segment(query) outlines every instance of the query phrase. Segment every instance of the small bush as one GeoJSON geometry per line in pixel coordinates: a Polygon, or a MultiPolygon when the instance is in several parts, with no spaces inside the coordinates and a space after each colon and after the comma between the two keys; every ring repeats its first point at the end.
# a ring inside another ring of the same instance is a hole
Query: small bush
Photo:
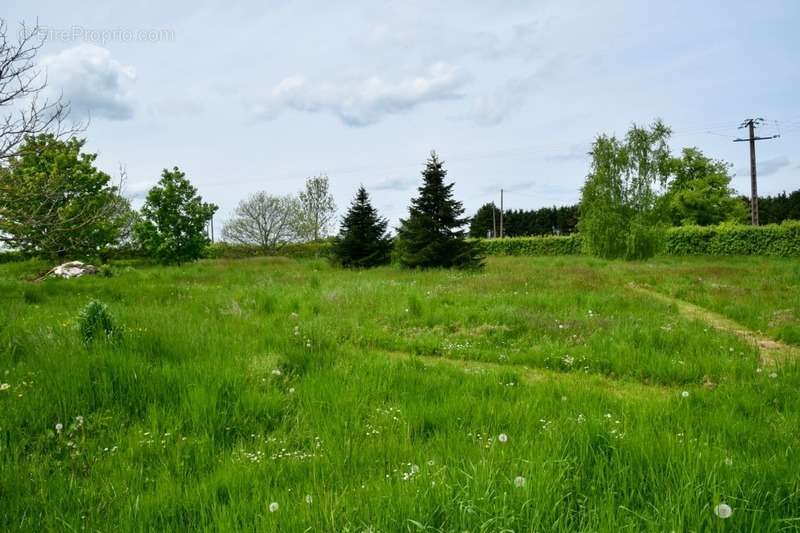
{"type": "Polygon", "coordinates": [[[119,330],[106,304],[92,299],[80,312],[78,318],[78,322],[80,334],[84,343],[88,344],[97,339],[109,339],[118,335],[119,330]]]}

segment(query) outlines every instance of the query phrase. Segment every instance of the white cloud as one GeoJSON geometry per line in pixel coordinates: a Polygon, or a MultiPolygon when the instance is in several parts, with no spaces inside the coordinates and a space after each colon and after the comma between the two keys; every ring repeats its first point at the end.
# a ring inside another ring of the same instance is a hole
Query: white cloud
{"type": "Polygon", "coordinates": [[[311,113],[324,112],[332,113],[349,126],[363,126],[375,123],[385,116],[410,110],[423,103],[461,98],[459,90],[466,82],[466,76],[456,67],[438,62],[421,75],[396,81],[389,81],[376,75],[365,79],[330,82],[311,82],[300,76],[287,77],[275,86],[267,97],[253,108],[256,115],[266,119],[273,119],[285,108],[311,113]]]}
{"type": "Polygon", "coordinates": [[[466,117],[472,120],[477,124],[483,126],[492,126],[501,123],[508,117],[514,114],[524,106],[529,94],[534,88],[535,84],[533,77],[522,79],[511,79],[491,93],[480,95],[473,100],[470,109],[466,112],[466,117]]]}
{"type": "Polygon", "coordinates": [[[775,158],[758,162],[758,174],[765,176],[773,175],[783,168],[790,166],[791,162],[786,156],[782,156],[775,158]]]}
{"type": "Polygon", "coordinates": [[[379,181],[368,188],[375,191],[402,191],[414,188],[418,181],[418,180],[411,178],[390,178],[379,181]]]}
{"type": "Polygon", "coordinates": [[[57,54],[44,57],[41,64],[47,71],[48,91],[51,96],[63,95],[64,100],[70,102],[72,111],[79,116],[89,112],[92,117],[101,117],[113,120],[126,120],[133,116],[133,107],[130,97],[130,89],[136,78],[135,70],[132,66],[123,64],[113,59],[108,49],[92,44],[85,43],[64,50],[57,54]]]}
{"type": "MultiPolygon", "coordinates": [[[[776,174],[782,169],[791,165],[791,162],[787,156],[780,156],[775,158],[763,160],[757,160],[757,176],[768,176],[776,174]]],[[[737,175],[746,176],[750,176],[750,171],[749,167],[743,167],[737,170],[737,175]]]]}

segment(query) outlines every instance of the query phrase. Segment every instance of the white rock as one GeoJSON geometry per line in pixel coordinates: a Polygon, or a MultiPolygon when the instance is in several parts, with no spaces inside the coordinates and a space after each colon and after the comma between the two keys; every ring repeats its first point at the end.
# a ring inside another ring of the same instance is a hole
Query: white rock
{"type": "Polygon", "coordinates": [[[71,262],[67,262],[52,269],[51,274],[58,277],[67,278],[73,278],[80,277],[84,275],[98,274],[98,268],[92,265],[83,263],[79,261],[73,261],[71,262]]]}

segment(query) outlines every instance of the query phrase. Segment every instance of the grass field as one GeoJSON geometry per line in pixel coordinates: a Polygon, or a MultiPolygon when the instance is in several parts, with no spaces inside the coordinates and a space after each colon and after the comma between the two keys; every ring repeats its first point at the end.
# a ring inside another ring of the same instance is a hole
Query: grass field
{"type": "Polygon", "coordinates": [[[0,530],[113,531],[245,530],[250,531],[781,531],[800,530],[800,265],[797,261],[759,258],[663,258],[642,264],[566,258],[491,258],[483,274],[443,271],[409,272],[390,267],[356,273],[334,269],[322,261],[275,258],[207,262],[168,268],[133,263],[113,265],[114,276],[30,282],[42,265],[22,263],[0,265],[0,530]],[[77,328],[77,315],[91,298],[106,302],[122,331],[115,339],[83,344],[77,328]],[[754,344],[750,335],[779,341],[774,358],[754,344]],[[720,519],[713,510],[722,502],[732,507],[732,517],[720,519]],[[699,305],[699,315],[682,312],[682,301],[699,305]],[[726,317],[742,327],[717,329],[726,317]]]}

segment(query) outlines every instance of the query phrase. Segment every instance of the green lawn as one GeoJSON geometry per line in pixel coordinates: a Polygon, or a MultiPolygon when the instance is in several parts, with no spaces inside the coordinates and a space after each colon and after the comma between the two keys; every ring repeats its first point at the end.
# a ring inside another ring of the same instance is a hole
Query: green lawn
{"type": "Polygon", "coordinates": [[[608,262],[581,257],[491,258],[483,274],[448,271],[409,272],[390,267],[351,273],[319,261],[276,258],[204,262],[169,268],[133,263],[112,266],[114,276],[30,282],[42,265],[27,262],[0,266],[0,530],[173,531],[202,530],[379,532],[410,531],[779,531],[800,529],[800,369],[792,360],[779,367],[762,366],[757,349],[740,338],[680,315],[676,306],[631,289],[632,282],[696,304],[788,344],[800,346],[800,266],[797,261],[759,258],[661,258],[645,263],[608,262]],[[92,298],[106,302],[123,333],[115,340],[83,344],[77,328],[79,310],[92,298]],[[734,510],[730,519],[717,518],[713,508],[724,501],[734,510]]]}

